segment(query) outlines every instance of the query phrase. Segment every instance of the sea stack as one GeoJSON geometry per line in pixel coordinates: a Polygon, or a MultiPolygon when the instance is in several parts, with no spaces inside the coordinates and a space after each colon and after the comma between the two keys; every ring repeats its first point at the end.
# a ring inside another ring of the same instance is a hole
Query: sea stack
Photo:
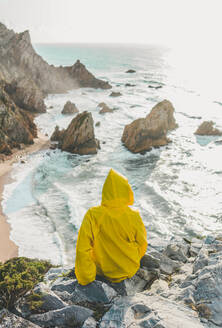
{"type": "Polygon", "coordinates": [[[214,127],[215,123],[212,121],[204,121],[198,128],[194,134],[199,135],[216,136],[222,136],[222,131],[214,127]]]}
{"type": "Polygon", "coordinates": [[[151,150],[152,147],[158,147],[163,146],[169,143],[170,141],[167,137],[167,132],[176,128],[177,126],[173,115],[174,113],[174,108],[170,101],[164,99],[163,101],[154,106],[149,114],[144,118],[140,118],[125,126],[123,134],[121,139],[124,144],[131,152],[136,153],[142,153],[151,150]]]}
{"type": "Polygon", "coordinates": [[[70,101],[67,101],[61,113],[66,115],[75,114],[73,113],[78,113],[79,111],[75,104],[70,101]]]}
{"type": "Polygon", "coordinates": [[[58,127],[56,127],[51,139],[52,140],[58,141],[58,146],[61,150],[69,152],[75,154],[85,155],[90,154],[96,154],[99,148],[99,141],[95,138],[94,129],[94,124],[92,114],[86,111],[79,114],[72,120],[67,129],[63,130],[64,131],[59,131],[58,127]]]}

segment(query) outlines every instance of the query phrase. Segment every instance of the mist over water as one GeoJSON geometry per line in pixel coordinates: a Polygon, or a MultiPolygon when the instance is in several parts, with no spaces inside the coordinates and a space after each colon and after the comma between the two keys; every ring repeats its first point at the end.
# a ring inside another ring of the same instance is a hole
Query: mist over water
{"type": "Polygon", "coordinates": [[[100,140],[101,148],[97,155],[84,156],[68,154],[59,150],[46,150],[27,156],[25,164],[16,164],[13,172],[14,182],[4,188],[4,210],[12,227],[12,238],[19,246],[19,255],[51,259],[53,263],[72,266],[74,262],[77,233],[86,210],[92,206],[100,204],[102,187],[106,176],[111,167],[125,175],[132,186],[135,197],[135,206],[139,209],[147,230],[149,243],[161,244],[173,237],[202,236],[222,230],[222,177],[221,158],[222,144],[216,142],[222,137],[200,137],[193,134],[203,120],[212,120],[217,123],[217,127],[222,129],[222,96],[218,86],[222,79],[219,70],[210,71],[208,66],[217,67],[216,58],[208,58],[208,62],[198,62],[198,56],[182,57],[182,52],[154,46],[86,45],[54,45],[35,45],[36,51],[52,65],[71,65],[79,58],[96,77],[109,81],[114,86],[112,90],[121,92],[123,96],[116,98],[109,97],[111,90],[77,89],[64,94],[50,95],[46,98],[47,113],[37,116],[36,121],[39,128],[50,136],[56,125],[66,127],[74,116],[65,116],[60,113],[67,100],[74,102],[81,112],[85,110],[92,112],[94,123],[101,121],[100,127],[95,127],[95,135],[100,140]],[[130,153],[120,142],[124,126],[133,120],[147,115],[155,104],[164,99],[170,100],[175,108],[175,117],[179,127],[168,135],[173,142],[159,149],[155,149],[143,155],[130,153]],[[116,108],[114,112],[100,115],[97,105],[102,101],[112,108],[116,108]],[[133,74],[124,73],[131,68],[137,72],[133,74]],[[126,83],[136,84],[134,87],[125,87],[126,83]],[[205,75],[199,73],[205,65],[205,75]],[[157,90],[148,86],[163,86],[157,90]]]}

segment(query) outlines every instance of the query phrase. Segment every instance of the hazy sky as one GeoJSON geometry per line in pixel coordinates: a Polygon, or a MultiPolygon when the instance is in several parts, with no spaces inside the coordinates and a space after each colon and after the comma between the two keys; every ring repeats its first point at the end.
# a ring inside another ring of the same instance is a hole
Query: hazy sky
{"type": "Polygon", "coordinates": [[[183,45],[188,43],[192,45],[221,42],[222,20],[221,21],[222,4],[222,0],[106,0],[0,0],[0,21],[19,32],[29,28],[31,36],[33,42],[113,42],[136,43],[158,43],[183,45]]]}

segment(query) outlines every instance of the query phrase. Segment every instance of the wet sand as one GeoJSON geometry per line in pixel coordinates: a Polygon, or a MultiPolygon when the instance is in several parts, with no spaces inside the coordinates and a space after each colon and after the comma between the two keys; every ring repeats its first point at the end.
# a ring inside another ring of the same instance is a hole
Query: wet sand
{"type": "Polygon", "coordinates": [[[38,132],[38,138],[34,139],[34,144],[26,147],[22,150],[18,150],[11,155],[10,155],[8,159],[0,163],[0,262],[4,262],[10,258],[18,256],[18,248],[15,244],[10,238],[10,226],[7,221],[2,209],[2,205],[4,185],[10,183],[12,180],[10,176],[11,174],[13,164],[17,162],[25,156],[25,155],[36,152],[42,149],[49,147],[50,143],[47,137],[38,132]]]}

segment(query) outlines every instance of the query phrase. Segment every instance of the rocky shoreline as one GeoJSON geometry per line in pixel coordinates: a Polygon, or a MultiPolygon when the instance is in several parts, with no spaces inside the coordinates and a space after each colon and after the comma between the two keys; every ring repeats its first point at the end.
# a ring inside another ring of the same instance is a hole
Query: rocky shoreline
{"type": "Polygon", "coordinates": [[[210,236],[203,239],[172,240],[166,247],[148,245],[148,251],[141,261],[141,267],[134,277],[117,284],[111,283],[99,276],[94,282],[86,286],[79,285],[74,274],[74,270],[68,270],[60,267],[52,268],[45,274],[44,280],[34,287],[33,292],[41,298],[41,305],[32,310],[28,302],[29,292],[15,303],[13,310],[1,309],[0,314],[0,323],[2,328],[11,327],[17,328],[26,327],[56,327],[67,328],[72,327],[95,328],[124,328],[128,327],[173,328],[222,327],[222,311],[221,307],[222,301],[222,235],[216,237],[210,236]]]}

